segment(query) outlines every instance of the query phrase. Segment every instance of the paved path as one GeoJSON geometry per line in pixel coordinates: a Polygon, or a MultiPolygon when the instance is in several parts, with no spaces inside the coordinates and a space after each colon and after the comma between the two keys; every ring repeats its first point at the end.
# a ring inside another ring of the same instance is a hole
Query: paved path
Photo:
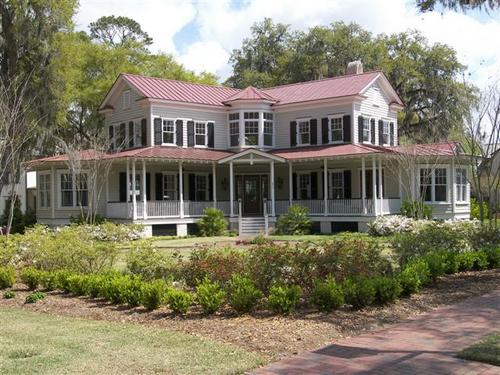
{"type": "Polygon", "coordinates": [[[500,330],[500,288],[494,292],[487,295],[471,298],[461,303],[441,308],[394,325],[382,330],[364,334],[350,338],[339,340],[328,346],[273,363],[252,373],[256,375],[295,374],[357,374],[396,375],[422,374],[439,375],[448,374],[487,375],[500,375],[500,367],[455,358],[454,354],[495,330],[500,330]]]}

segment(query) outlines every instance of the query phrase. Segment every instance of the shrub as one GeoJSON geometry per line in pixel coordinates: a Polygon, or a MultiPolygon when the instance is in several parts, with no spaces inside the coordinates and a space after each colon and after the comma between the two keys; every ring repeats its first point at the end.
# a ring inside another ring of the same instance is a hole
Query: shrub
{"type": "Polygon", "coordinates": [[[120,285],[120,290],[121,300],[126,303],[131,307],[136,307],[140,305],[143,300],[143,282],[140,277],[134,276],[136,277],[126,277],[120,285]]]}
{"type": "Polygon", "coordinates": [[[413,231],[417,223],[416,220],[411,218],[399,215],[387,215],[377,217],[374,221],[368,224],[368,233],[373,236],[389,236],[398,233],[408,232],[413,231]]]}
{"type": "Polygon", "coordinates": [[[151,311],[160,308],[166,301],[167,293],[169,289],[165,281],[161,280],[155,280],[155,281],[144,283],[142,286],[142,305],[147,309],[151,311]]]}
{"type": "Polygon", "coordinates": [[[430,276],[432,280],[436,280],[440,276],[444,275],[446,271],[446,263],[447,257],[446,252],[442,251],[434,251],[426,254],[422,259],[427,263],[429,270],[430,276]]]}
{"type": "Polygon", "coordinates": [[[371,304],[375,301],[376,291],[372,279],[362,276],[358,276],[347,280],[343,283],[342,289],[344,290],[344,294],[346,303],[352,305],[354,309],[359,309],[363,307],[367,306],[371,304]]]}
{"type": "Polygon", "coordinates": [[[127,286],[128,282],[128,277],[121,275],[113,275],[105,278],[103,283],[101,292],[101,296],[107,300],[115,304],[120,304],[126,302],[124,298],[123,292],[127,286]]]}
{"type": "Polygon", "coordinates": [[[4,267],[0,267],[0,289],[11,288],[14,284],[16,279],[15,274],[15,270],[13,266],[2,266],[4,267]]]}
{"type": "Polygon", "coordinates": [[[302,294],[302,291],[300,287],[296,285],[280,285],[276,284],[271,287],[268,298],[268,305],[271,310],[275,313],[280,314],[289,314],[294,311],[295,308],[299,301],[302,294]]]}
{"type": "Polygon", "coordinates": [[[165,278],[170,274],[173,267],[172,261],[157,250],[149,240],[140,240],[131,244],[132,247],[127,256],[126,262],[127,264],[127,269],[133,274],[140,275],[145,280],[151,280],[165,278]]]}
{"type": "MultiPolygon", "coordinates": [[[[481,206],[476,198],[471,198],[470,201],[470,210],[471,218],[476,219],[480,219],[480,206],[481,206]]],[[[483,205],[483,212],[484,218],[488,218],[489,216],[489,209],[488,202],[483,202],[482,207],[483,205]]]]}
{"type": "Polygon", "coordinates": [[[329,312],[340,307],[344,304],[344,295],[340,285],[338,285],[333,277],[329,277],[324,281],[317,281],[311,294],[311,303],[321,311],[329,312]]]}
{"type": "Polygon", "coordinates": [[[500,227],[493,227],[485,225],[477,225],[474,231],[470,235],[470,240],[474,249],[478,250],[484,247],[500,247],[500,227]]]}
{"type": "Polygon", "coordinates": [[[408,296],[419,291],[422,284],[418,272],[414,267],[410,266],[406,266],[398,276],[401,289],[401,295],[408,296]]]}
{"type": "Polygon", "coordinates": [[[206,277],[202,282],[198,284],[196,291],[196,298],[198,302],[201,306],[205,314],[212,314],[216,312],[223,305],[225,298],[226,294],[224,290],[222,290],[219,284],[211,281],[206,277]]]}
{"type": "Polygon", "coordinates": [[[459,266],[458,253],[449,251],[444,253],[444,259],[445,263],[444,265],[446,274],[453,274],[458,272],[459,268],[459,266]]]}
{"type": "Polygon", "coordinates": [[[188,292],[181,290],[175,289],[171,289],[167,294],[167,301],[168,305],[172,311],[176,314],[185,314],[193,303],[193,296],[188,292]]]}
{"type": "Polygon", "coordinates": [[[33,290],[37,289],[41,281],[42,277],[42,276],[41,272],[37,269],[33,267],[26,267],[21,271],[20,276],[22,282],[28,286],[29,290],[33,290]]]}
{"type": "Polygon", "coordinates": [[[498,246],[489,246],[482,249],[482,251],[486,253],[489,268],[496,268],[500,267],[500,245],[498,246]]]}
{"type": "Polygon", "coordinates": [[[84,275],[74,274],[67,278],[67,281],[69,292],[77,296],[82,296],[87,294],[86,282],[85,277],[84,275]]]}
{"type": "Polygon", "coordinates": [[[431,276],[429,267],[427,263],[424,259],[417,259],[412,260],[406,264],[404,270],[410,269],[410,271],[415,273],[419,281],[422,286],[429,284],[431,281],[431,276]]]}
{"type": "Polygon", "coordinates": [[[223,235],[227,229],[228,223],[224,216],[224,214],[221,210],[212,207],[208,207],[204,209],[202,218],[197,222],[197,226],[199,234],[204,237],[217,236],[223,235]]]}
{"type": "Polygon", "coordinates": [[[288,209],[288,213],[284,215],[279,216],[276,223],[277,233],[281,234],[290,235],[300,235],[309,234],[312,223],[309,216],[309,211],[307,208],[297,204],[292,204],[288,209]]]}
{"type": "Polygon", "coordinates": [[[44,290],[49,291],[55,290],[57,287],[57,274],[54,272],[52,272],[40,270],[40,284],[44,290]]]}
{"type": "Polygon", "coordinates": [[[409,218],[418,219],[428,219],[428,220],[432,219],[432,207],[424,204],[422,201],[410,201],[406,200],[402,203],[400,211],[402,215],[409,218]]]}
{"type": "Polygon", "coordinates": [[[5,291],[3,295],[3,298],[6,299],[11,299],[15,298],[15,293],[12,291],[5,291]]]}
{"type": "Polygon", "coordinates": [[[387,276],[379,276],[373,280],[374,285],[376,292],[376,301],[381,304],[392,302],[400,296],[402,292],[402,288],[398,278],[387,276]]]}
{"type": "Polygon", "coordinates": [[[20,252],[20,248],[19,244],[21,237],[20,235],[10,235],[8,236],[0,235],[0,267],[4,266],[13,265],[17,265],[21,261],[20,252]]]}
{"type": "Polygon", "coordinates": [[[45,294],[42,292],[38,291],[30,294],[26,297],[25,302],[27,304],[35,303],[45,298],[45,294]]]}
{"type": "Polygon", "coordinates": [[[95,298],[101,295],[102,295],[103,290],[107,276],[102,274],[91,274],[86,276],[86,287],[87,293],[90,297],[95,298]]]}
{"type": "Polygon", "coordinates": [[[231,307],[239,313],[243,313],[250,312],[262,297],[262,293],[249,278],[239,275],[234,275],[231,280],[229,286],[229,303],[231,307]]]}
{"type": "Polygon", "coordinates": [[[66,292],[70,292],[69,284],[68,281],[69,279],[73,274],[74,273],[68,270],[59,270],[54,272],[55,283],[57,289],[60,289],[66,292]]]}

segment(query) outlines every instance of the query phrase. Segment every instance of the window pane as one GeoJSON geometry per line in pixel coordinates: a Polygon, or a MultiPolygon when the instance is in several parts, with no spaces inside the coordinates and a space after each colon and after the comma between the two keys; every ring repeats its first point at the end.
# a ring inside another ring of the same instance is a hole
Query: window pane
{"type": "Polygon", "coordinates": [[[440,186],[435,186],[435,201],[446,201],[446,186],[444,186],[438,185],[440,186]]]}
{"type": "Polygon", "coordinates": [[[369,118],[364,118],[363,121],[363,141],[368,142],[370,142],[371,134],[370,126],[370,122],[369,118]]]}
{"type": "Polygon", "coordinates": [[[342,141],[343,139],[343,131],[342,118],[332,118],[330,122],[331,140],[333,142],[342,141]]]}
{"type": "Polygon", "coordinates": [[[310,126],[309,121],[300,121],[298,125],[298,140],[299,144],[306,144],[306,145],[310,143],[310,126]]]}
{"type": "Polygon", "coordinates": [[[269,134],[264,134],[264,145],[269,146],[273,146],[273,136],[269,134]]]}

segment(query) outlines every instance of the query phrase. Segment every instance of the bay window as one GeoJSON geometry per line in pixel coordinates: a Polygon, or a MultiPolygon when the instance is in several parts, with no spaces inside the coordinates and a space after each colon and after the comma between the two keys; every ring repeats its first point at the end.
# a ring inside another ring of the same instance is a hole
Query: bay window
{"type": "Polygon", "coordinates": [[[467,170],[464,168],[457,168],[455,172],[456,174],[456,200],[459,202],[464,202],[468,201],[467,192],[467,170]]]}
{"type": "Polygon", "coordinates": [[[198,146],[206,146],[207,144],[207,127],[206,122],[195,122],[195,145],[198,146]]]}
{"type": "Polygon", "coordinates": [[[420,168],[420,189],[421,197],[424,201],[429,202],[445,202],[448,200],[447,193],[447,169],[443,167],[437,168],[420,168]]]}
{"type": "Polygon", "coordinates": [[[175,144],[175,125],[174,120],[167,119],[163,119],[162,122],[162,143],[164,144],[168,144],[172,145],[175,144]]]}
{"type": "Polygon", "coordinates": [[[309,145],[310,143],[310,123],[308,119],[306,120],[298,120],[297,133],[297,144],[300,145],[309,145]]]}
{"type": "Polygon", "coordinates": [[[64,207],[73,207],[73,181],[72,174],[70,173],[64,173],[60,175],[60,182],[61,202],[61,206],[64,207]]]}
{"type": "Polygon", "coordinates": [[[234,147],[239,145],[239,135],[240,131],[239,126],[239,113],[235,112],[237,113],[230,113],[229,116],[229,124],[230,146],[234,147]]]}
{"type": "Polygon", "coordinates": [[[39,184],[38,182],[39,190],[39,204],[40,208],[47,208],[51,207],[51,176],[48,172],[43,174],[39,174],[39,184]]]}
{"type": "Polygon", "coordinates": [[[259,143],[259,112],[244,112],[244,120],[245,142],[245,146],[257,146],[259,143]]]}
{"type": "Polygon", "coordinates": [[[273,114],[268,112],[264,112],[264,129],[263,127],[264,135],[264,146],[273,146],[273,130],[274,126],[273,121],[273,114]]]}
{"type": "Polygon", "coordinates": [[[60,199],[60,207],[87,207],[89,199],[88,181],[88,177],[87,173],[81,173],[73,174],[69,172],[59,173],[60,199]]]}
{"type": "Polygon", "coordinates": [[[332,117],[334,118],[330,118],[330,142],[342,142],[343,140],[343,130],[342,117],[332,117]]]}
{"type": "Polygon", "coordinates": [[[178,195],[177,192],[177,175],[174,173],[164,173],[163,176],[163,199],[166,200],[176,200],[178,195]]]}
{"type": "Polygon", "coordinates": [[[343,171],[332,171],[329,175],[330,179],[329,188],[329,199],[343,199],[344,197],[344,175],[343,171]]]}

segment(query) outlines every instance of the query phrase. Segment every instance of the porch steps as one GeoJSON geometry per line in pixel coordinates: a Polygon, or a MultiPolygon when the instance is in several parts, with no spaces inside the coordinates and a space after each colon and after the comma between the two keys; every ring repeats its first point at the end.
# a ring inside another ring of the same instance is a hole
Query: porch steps
{"type": "Polygon", "coordinates": [[[266,233],[265,232],[265,219],[262,217],[241,217],[241,227],[239,231],[240,236],[248,237],[252,237],[266,233]]]}

